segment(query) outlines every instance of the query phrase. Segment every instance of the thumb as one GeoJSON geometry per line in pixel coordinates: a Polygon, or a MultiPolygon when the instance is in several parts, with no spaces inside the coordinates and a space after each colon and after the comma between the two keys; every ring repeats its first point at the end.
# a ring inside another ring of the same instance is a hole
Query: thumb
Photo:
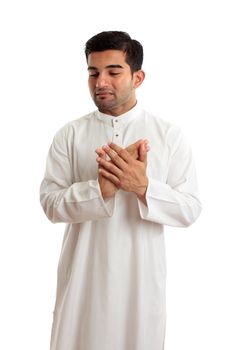
{"type": "Polygon", "coordinates": [[[146,164],[147,164],[147,151],[146,147],[144,143],[141,143],[139,147],[139,158],[138,160],[146,164]]]}

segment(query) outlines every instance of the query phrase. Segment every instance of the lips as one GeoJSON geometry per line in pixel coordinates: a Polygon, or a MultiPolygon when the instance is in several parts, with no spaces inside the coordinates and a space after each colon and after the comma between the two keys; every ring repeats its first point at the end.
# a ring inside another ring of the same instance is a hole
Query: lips
{"type": "Polygon", "coordinates": [[[96,96],[105,96],[110,95],[110,93],[97,93],[96,96]]]}
{"type": "Polygon", "coordinates": [[[104,97],[109,95],[113,95],[112,91],[106,90],[97,90],[99,91],[95,91],[95,95],[97,96],[104,97]]]}

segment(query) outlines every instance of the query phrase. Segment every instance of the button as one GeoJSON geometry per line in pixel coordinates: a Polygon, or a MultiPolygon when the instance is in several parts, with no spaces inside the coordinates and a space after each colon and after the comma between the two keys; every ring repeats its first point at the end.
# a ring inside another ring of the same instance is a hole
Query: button
{"type": "Polygon", "coordinates": [[[118,123],[118,121],[119,120],[115,119],[115,122],[118,123]]]}
{"type": "Polygon", "coordinates": [[[114,135],[117,137],[120,135],[118,134],[114,135]]]}

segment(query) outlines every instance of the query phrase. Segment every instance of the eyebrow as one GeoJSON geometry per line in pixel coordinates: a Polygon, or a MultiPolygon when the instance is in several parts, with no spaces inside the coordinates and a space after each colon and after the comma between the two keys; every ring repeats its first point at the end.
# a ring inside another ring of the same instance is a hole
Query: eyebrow
{"type": "MultiPolygon", "coordinates": [[[[106,69],[115,68],[124,69],[124,67],[118,64],[113,64],[109,65],[105,67],[106,69]]],[[[88,70],[98,70],[98,68],[94,66],[90,66],[89,65],[88,70]]]]}

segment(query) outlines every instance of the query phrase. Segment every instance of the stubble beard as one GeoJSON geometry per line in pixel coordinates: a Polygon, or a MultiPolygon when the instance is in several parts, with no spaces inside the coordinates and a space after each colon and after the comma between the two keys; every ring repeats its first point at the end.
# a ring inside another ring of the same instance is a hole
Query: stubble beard
{"type": "Polygon", "coordinates": [[[115,99],[111,100],[101,99],[97,99],[96,97],[93,99],[95,104],[99,110],[101,112],[105,113],[107,111],[111,111],[117,107],[118,107],[118,104],[115,99]]]}
{"type": "Polygon", "coordinates": [[[119,108],[120,106],[128,103],[132,96],[131,92],[130,90],[127,94],[121,97],[117,98],[115,94],[113,93],[111,99],[101,98],[100,98],[94,94],[93,96],[93,100],[99,111],[106,114],[112,114],[112,111],[119,108]]]}

